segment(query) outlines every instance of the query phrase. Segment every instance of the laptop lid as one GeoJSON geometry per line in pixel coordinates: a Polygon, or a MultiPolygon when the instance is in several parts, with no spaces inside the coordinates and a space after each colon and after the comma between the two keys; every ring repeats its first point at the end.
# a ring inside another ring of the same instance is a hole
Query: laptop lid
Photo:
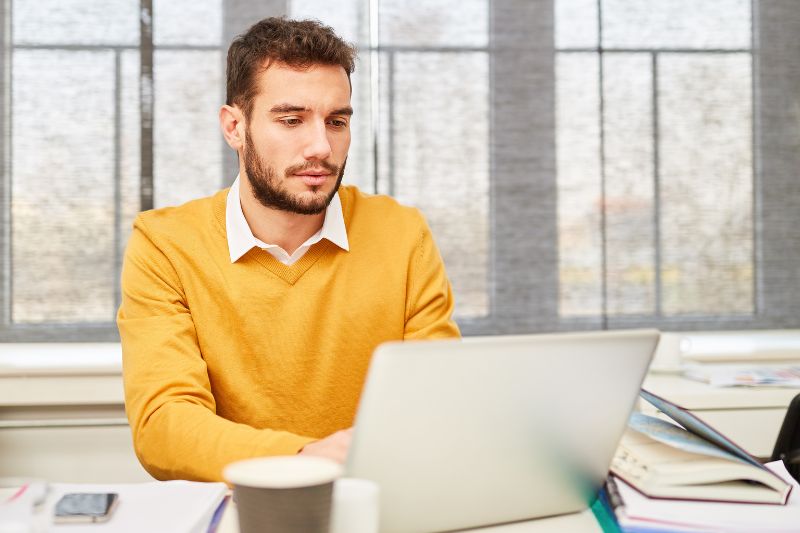
{"type": "Polygon", "coordinates": [[[660,334],[655,329],[590,333],[483,337],[458,340],[394,342],[379,346],[373,357],[358,411],[346,469],[347,476],[374,480],[380,485],[381,532],[442,531],[528,519],[577,511],[589,505],[606,476],[611,459],[636,399],[660,334]]]}

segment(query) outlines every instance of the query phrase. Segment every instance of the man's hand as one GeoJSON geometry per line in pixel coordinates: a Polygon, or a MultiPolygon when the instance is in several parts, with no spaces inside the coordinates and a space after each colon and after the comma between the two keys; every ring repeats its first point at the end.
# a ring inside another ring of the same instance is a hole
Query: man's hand
{"type": "Polygon", "coordinates": [[[298,455],[304,455],[324,457],[331,459],[343,464],[346,460],[352,437],[353,427],[348,429],[339,431],[325,438],[308,444],[302,448],[298,455]]]}

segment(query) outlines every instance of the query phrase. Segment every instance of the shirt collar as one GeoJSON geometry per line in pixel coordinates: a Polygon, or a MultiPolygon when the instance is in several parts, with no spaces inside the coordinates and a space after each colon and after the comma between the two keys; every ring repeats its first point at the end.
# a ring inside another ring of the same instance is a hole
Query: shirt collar
{"type": "MultiPolygon", "coordinates": [[[[240,179],[238,175],[228,193],[226,207],[226,231],[231,262],[234,263],[254,247],[264,247],[265,243],[257,239],[252,233],[242,211],[240,199],[240,179]]],[[[325,238],[345,251],[349,251],[349,245],[341,202],[337,192],[326,209],[323,225],[319,233],[320,239],[325,238]]]]}

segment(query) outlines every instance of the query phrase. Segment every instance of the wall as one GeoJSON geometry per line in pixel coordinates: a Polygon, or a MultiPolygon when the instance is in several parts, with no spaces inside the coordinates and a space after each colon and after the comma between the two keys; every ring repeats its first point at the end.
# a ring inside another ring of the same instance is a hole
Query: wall
{"type": "Polygon", "coordinates": [[[0,344],[0,477],[38,477],[53,481],[86,482],[132,482],[152,480],[140,465],[133,451],[129,427],[125,416],[121,370],[120,345],[111,343],[73,344],[0,344]]]}

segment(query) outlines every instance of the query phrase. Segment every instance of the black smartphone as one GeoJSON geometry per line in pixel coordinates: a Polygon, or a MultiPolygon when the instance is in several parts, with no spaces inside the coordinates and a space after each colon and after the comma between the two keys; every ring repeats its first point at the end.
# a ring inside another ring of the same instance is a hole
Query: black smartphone
{"type": "Polygon", "coordinates": [[[72,523],[103,522],[109,520],[118,500],[118,493],[67,493],[60,498],[55,507],[54,518],[55,523],[72,523]]]}

